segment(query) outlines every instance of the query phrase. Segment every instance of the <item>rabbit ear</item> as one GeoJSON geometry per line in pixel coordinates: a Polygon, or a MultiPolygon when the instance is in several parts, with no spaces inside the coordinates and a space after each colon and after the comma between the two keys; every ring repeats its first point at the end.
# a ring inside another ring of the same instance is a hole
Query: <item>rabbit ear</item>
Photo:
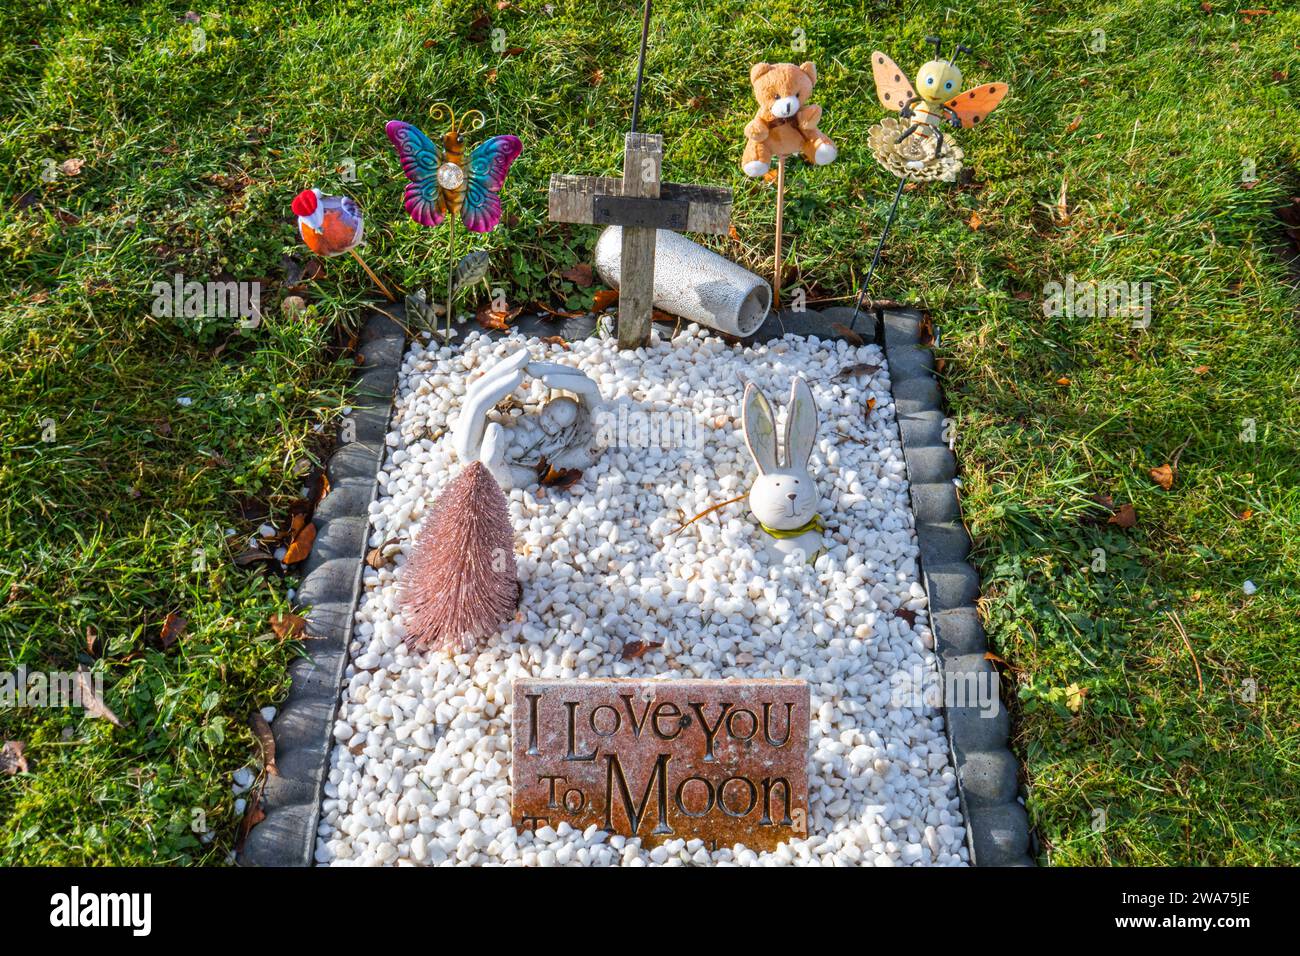
{"type": "Polygon", "coordinates": [[[766,474],[776,469],[776,436],[775,423],[771,407],[763,393],[751,382],[746,387],[742,404],[742,425],[746,443],[757,464],[760,474],[766,474]]]}
{"type": "Polygon", "coordinates": [[[812,392],[801,375],[792,381],[790,401],[786,414],[784,438],[785,465],[789,468],[806,469],[815,441],[818,428],[818,412],[812,392]]]}

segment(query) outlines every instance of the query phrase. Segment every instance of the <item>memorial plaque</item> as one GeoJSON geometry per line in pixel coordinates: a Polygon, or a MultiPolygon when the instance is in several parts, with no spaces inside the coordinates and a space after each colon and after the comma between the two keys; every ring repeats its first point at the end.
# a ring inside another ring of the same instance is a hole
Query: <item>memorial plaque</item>
{"type": "Polygon", "coordinates": [[[712,850],[740,843],[759,851],[807,834],[807,742],[809,723],[809,692],[807,682],[795,680],[644,680],[629,679],[523,680],[513,683],[513,819],[517,827],[533,829],[567,822],[579,831],[593,824],[608,832],[641,838],[650,847],[671,839],[703,839],[712,850]]]}

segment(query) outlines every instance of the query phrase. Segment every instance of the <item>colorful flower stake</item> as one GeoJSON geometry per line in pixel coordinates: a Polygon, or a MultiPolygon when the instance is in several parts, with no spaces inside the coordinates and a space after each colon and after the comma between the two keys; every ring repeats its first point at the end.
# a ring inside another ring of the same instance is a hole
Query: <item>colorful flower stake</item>
{"type": "MultiPolygon", "coordinates": [[[[424,226],[437,227],[447,218],[449,237],[448,278],[446,310],[446,337],[450,341],[455,269],[455,217],[459,214],[468,230],[481,233],[491,232],[501,220],[500,191],[512,163],[522,152],[522,142],[514,135],[493,136],[469,151],[467,164],[465,143],[454,112],[447,104],[439,103],[432,106],[431,115],[436,119],[445,115],[450,121],[450,129],[443,135],[441,147],[415,126],[401,121],[390,121],[386,126],[386,133],[396,149],[405,174],[410,181],[405,190],[405,206],[412,219],[424,226]]],[[[474,116],[470,132],[480,129],[486,123],[480,111],[471,110],[459,119],[461,123],[474,116]]]]}
{"type": "Polygon", "coordinates": [[[313,253],[325,257],[333,257],[349,252],[389,301],[395,301],[395,297],[361,258],[355,249],[362,241],[364,223],[360,208],[352,198],[326,195],[314,188],[299,192],[290,207],[298,219],[299,232],[304,242],[313,253]]]}
{"type": "Polygon", "coordinates": [[[959,43],[946,61],[942,58],[940,38],[927,36],[926,42],[935,46],[936,57],[918,69],[915,87],[890,57],[878,51],[872,53],[873,76],[882,107],[899,113],[902,122],[888,116],[869,131],[869,143],[875,159],[899,180],[893,203],[857,300],[850,328],[854,327],[907,182],[955,181],[962,168],[964,155],[960,148],[946,141],[941,127],[970,128],[984,121],[1006,95],[1007,84],[991,83],[962,91],[963,77],[955,62],[959,54],[972,52],[959,43]]]}

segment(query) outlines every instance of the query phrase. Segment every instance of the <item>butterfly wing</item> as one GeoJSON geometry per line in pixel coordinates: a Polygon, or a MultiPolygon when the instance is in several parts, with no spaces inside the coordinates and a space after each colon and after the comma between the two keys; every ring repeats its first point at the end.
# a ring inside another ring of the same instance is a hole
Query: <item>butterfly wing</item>
{"type": "Polygon", "coordinates": [[[416,222],[426,226],[437,226],[443,222],[444,217],[438,201],[438,185],[436,175],[442,156],[440,147],[415,126],[401,121],[391,121],[386,124],[386,133],[396,149],[405,174],[410,181],[405,191],[405,209],[416,222]]]}
{"type": "Polygon", "coordinates": [[[522,142],[514,134],[491,137],[474,148],[470,154],[466,179],[467,190],[462,210],[462,217],[466,227],[472,231],[483,233],[493,230],[499,223],[501,216],[499,193],[512,163],[522,152],[522,142]]]}
{"type": "Polygon", "coordinates": [[[990,83],[962,92],[944,104],[956,113],[963,128],[970,128],[983,121],[996,107],[1007,93],[1007,85],[999,83],[990,83]]]}
{"type": "Polygon", "coordinates": [[[904,73],[887,54],[877,51],[872,53],[872,67],[877,93],[883,107],[897,112],[910,100],[916,96],[914,88],[904,73]]]}

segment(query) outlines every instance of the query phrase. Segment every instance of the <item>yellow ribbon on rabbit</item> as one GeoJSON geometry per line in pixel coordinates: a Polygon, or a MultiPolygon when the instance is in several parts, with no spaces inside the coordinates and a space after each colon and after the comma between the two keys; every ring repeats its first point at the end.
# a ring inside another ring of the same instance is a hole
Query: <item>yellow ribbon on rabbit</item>
{"type": "Polygon", "coordinates": [[[785,530],[772,528],[760,521],[759,522],[761,529],[770,536],[779,539],[787,539],[796,538],[811,531],[824,532],[825,526],[819,515],[815,514],[808,522],[798,528],[785,530]]]}

